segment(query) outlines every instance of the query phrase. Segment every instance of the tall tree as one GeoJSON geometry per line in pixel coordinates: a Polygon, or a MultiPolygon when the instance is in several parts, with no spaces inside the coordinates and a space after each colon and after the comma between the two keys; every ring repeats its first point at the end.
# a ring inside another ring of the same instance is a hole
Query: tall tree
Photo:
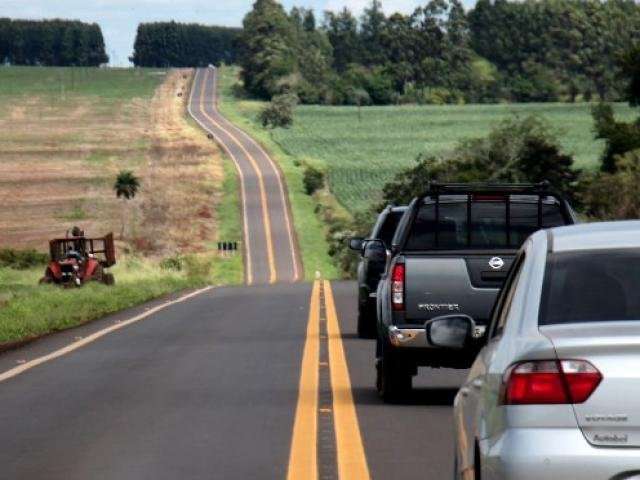
{"type": "Polygon", "coordinates": [[[360,29],[361,44],[363,49],[363,62],[365,66],[384,65],[387,60],[382,43],[382,37],[386,21],[386,17],[382,9],[382,3],[378,0],[371,0],[370,4],[364,11],[361,18],[360,29]]]}
{"type": "Polygon", "coordinates": [[[121,170],[117,176],[113,188],[116,194],[116,197],[123,200],[122,216],[121,233],[120,237],[124,239],[125,227],[125,205],[127,201],[132,199],[136,196],[140,186],[140,182],[137,176],[131,170],[121,170]]]}
{"type": "Polygon", "coordinates": [[[296,61],[294,44],[295,34],[293,25],[282,6],[274,0],[256,0],[251,11],[244,17],[242,40],[243,50],[240,62],[242,69],[242,77],[247,91],[259,97],[270,98],[278,89],[278,82],[295,71],[296,61]]]}
{"type": "Polygon", "coordinates": [[[621,62],[622,75],[628,79],[628,85],[626,91],[627,99],[632,106],[640,106],[640,44],[639,44],[622,55],[621,62]]]}
{"type": "Polygon", "coordinates": [[[239,47],[238,42],[241,32],[240,28],[234,28],[170,22],[159,22],[139,24],[134,45],[134,54],[130,59],[136,66],[151,67],[189,67],[206,66],[210,64],[219,65],[223,62],[228,64],[233,63],[237,60],[239,53],[239,47]]]}
{"type": "Polygon", "coordinates": [[[104,41],[100,27],[96,24],[88,24],[77,21],[61,20],[45,20],[41,21],[27,20],[13,20],[5,18],[0,20],[0,63],[19,65],[66,66],[98,66],[109,61],[105,51],[104,41]]]}
{"type": "Polygon", "coordinates": [[[333,67],[339,72],[344,72],[350,64],[359,63],[362,57],[362,47],[358,33],[358,22],[349,10],[345,7],[340,13],[326,12],[323,28],[332,47],[333,55],[333,67]]]}

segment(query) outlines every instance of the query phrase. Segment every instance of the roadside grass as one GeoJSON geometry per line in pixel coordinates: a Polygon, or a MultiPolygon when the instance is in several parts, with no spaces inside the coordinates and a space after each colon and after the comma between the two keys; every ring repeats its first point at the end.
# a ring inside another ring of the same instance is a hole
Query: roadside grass
{"type": "MultiPolygon", "coordinates": [[[[216,242],[238,242],[241,246],[243,241],[242,218],[239,182],[233,161],[223,153],[223,169],[224,179],[222,185],[222,195],[217,206],[217,215],[218,226],[216,242]]],[[[214,264],[213,277],[215,283],[228,285],[235,284],[240,284],[244,282],[244,263],[242,253],[240,249],[226,257],[219,254],[214,264]]],[[[217,245],[210,245],[211,250],[217,249],[217,245]]]]}
{"type": "MultiPolygon", "coordinates": [[[[352,213],[363,210],[380,201],[382,187],[400,171],[413,165],[418,153],[437,154],[452,149],[459,140],[485,136],[495,124],[512,115],[522,116],[536,114],[548,120],[555,134],[566,151],[574,156],[576,167],[589,169],[595,167],[603,148],[603,142],[594,140],[593,123],[590,113],[593,104],[582,103],[574,104],[559,103],[470,105],[357,107],[313,106],[298,106],[295,111],[293,126],[287,129],[275,129],[268,134],[259,127],[255,119],[264,103],[255,101],[235,100],[231,97],[229,84],[233,81],[236,70],[227,67],[223,71],[224,99],[223,106],[232,103],[242,117],[245,126],[267,138],[270,148],[277,156],[312,164],[326,172],[329,188],[342,206],[352,213]]],[[[625,104],[617,104],[614,109],[621,120],[635,118],[636,113],[625,104]]]]}
{"type": "Polygon", "coordinates": [[[38,285],[38,279],[43,275],[44,267],[25,270],[16,270],[8,268],[0,268],[0,345],[36,337],[45,334],[70,328],[175,291],[203,286],[210,283],[208,278],[199,276],[197,271],[176,272],[162,269],[152,261],[129,256],[111,269],[116,278],[116,285],[110,287],[99,284],[90,283],[80,288],[65,288],[49,285],[38,285]]]}
{"type": "Polygon", "coordinates": [[[219,69],[220,94],[219,101],[219,108],[222,114],[228,119],[251,135],[269,152],[280,167],[286,181],[293,216],[293,220],[301,253],[305,276],[305,280],[314,280],[316,271],[321,272],[323,278],[330,279],[340,278],[340,274],[327,252],[328,248],[326,240],[326,228],[316,213],[317,203],[313,198],[305,194],[302,181],[303,171],[298,158],[289,154],[274,141],[270,132],[262,128],[256,120],[257,113],[263,104],[259,102],[243,100],[235,97],[232,92],[232,88],[236,81],[238,69],[232,67],[224,67],[219,69]]]}

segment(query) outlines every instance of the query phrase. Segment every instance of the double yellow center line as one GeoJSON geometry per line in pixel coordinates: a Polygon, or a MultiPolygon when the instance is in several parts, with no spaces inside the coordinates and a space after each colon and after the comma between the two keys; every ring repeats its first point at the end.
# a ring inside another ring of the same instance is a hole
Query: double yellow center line
{"type": "Polygon", "coordinates": [[[321,341],[327,341],[332,399],[332,406],[331,410],[335,432],[335,446],[337,453],[337,467],[338,477],[342,480],[369,480],[370,476],[352,394],[351,385],[331,286],[329,281],[316,281],[313,286],[311,298],[305,345],[303,355],[298,397],[289,462],[287,480],[317,480],[319,472],[318,453],[319,378],[321,341]],[[321,324],[326,321],[327,338],[321,338],[321,324]]]}
{"type": "MultiPolygon", "coordinates": [[[[247,150],[242,143],[232,132],[225,128],[210,115],[208,113],[205,107],[205,91],[210,75],[214,75],[214,96],[215,94],[215,75],[210,68],[205,70],[200,93],[199,104],[200,113],[216,128],[225,133],[245,155],[255,173],[258,183],[263,223],[265,231],[265,236],[268,266],[269,266],[269,283],[275,283],[277,280],[277,275],[272,237],[271,224],[268,206],[265,184],[262,171],[254,158],[247,150]]],[[[218,143],[222,145],[226,152],[234,162],[239,173],[242,188],[244,216],[245,246],[247,253],[247,284],[251,285],[253,282],[253,274],[252,270],[250,245],[248,239],[248,230],[246,206],[247,202],[246,196],[245,179],[241,166],[233,153],[227,145],[218,138],[218,143]]],[[[196,76],[192,90],[195,88],[198,72],[196,70],[196,76]]],[[[215,132],[208,130],[212,135],[216,136],[215,132]]]]}

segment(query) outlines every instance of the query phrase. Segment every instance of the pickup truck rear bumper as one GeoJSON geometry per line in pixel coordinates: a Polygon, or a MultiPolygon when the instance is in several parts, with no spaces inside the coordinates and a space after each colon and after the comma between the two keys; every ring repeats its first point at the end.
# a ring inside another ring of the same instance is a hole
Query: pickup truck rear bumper
{"type": "MultiPolygon", "coordinates": [[[[392,325],[388,327],[388,337],[392,346],[399,348],[413,348],[436,349],[439,347],[434,347],[427,342],[426,329],[423,327],[409,327],[392,325]]],[[[487,327],[483,325],[476,325],[476,329],[474,333],[474,338],[481,338],[484,334],[487,327]]]]}
{"type": "Polygon", "coordinates": [[[388,327],[388,337],[390,342],[394,347],[405,348],[433,348],[428,344],[426,336],[426,330],[424,327],[420,328],[400,328],[394,325],[388,327]]]}
{"type": "MultiPolygon", "coordinates": [[[[401,325],[399,326],[393,325],[386,328],[387,335],[392,348],[401,359],[411,365],[418,366],[440,367],[462,369],[469,368],[473,362],[479,349],[480,348],[472,348],[467,351],[449,350],[432,346],[427,342],[426,329],[423,327],[401,325]]],[[[482,335],[486,327],[484,326],[476,326],[476,335],[482,335]]]]}

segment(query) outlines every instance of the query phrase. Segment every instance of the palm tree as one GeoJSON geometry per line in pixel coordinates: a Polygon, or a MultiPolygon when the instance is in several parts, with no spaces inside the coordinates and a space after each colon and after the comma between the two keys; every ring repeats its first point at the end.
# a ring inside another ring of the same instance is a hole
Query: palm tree
{"type": "MultiPolygon", "coordinates": [[[[140,186],[140,181],[131,170],[121,170],[118,174],[115,182],[113,188],[116,193],[117,198],[122,198],[125,203],[128,200],[133,199],[136,195],[140,186]]],[[[120,239],[124,238],[125,224],[125,209],[123,203],[122,222],[120,239]]]]}

